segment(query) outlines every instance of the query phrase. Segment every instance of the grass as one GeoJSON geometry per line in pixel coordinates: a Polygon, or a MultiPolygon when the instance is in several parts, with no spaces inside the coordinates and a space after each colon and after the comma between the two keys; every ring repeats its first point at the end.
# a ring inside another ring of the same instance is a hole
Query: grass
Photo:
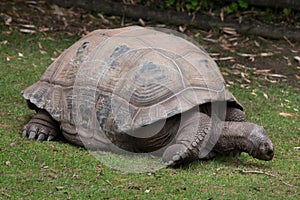
{"type": "MultiPolygon", "coordinates": [[[[70,38],[63,34],[58,35],[46,34],[24,35],[15,30],[10,31],[5,27],[1,27],[0,39],[0,117],[1,121],[0,128],[1,141],[0,146],[1,159],[0,166],[0,199],[141,199],[280,199],[300,199],[300,151],[293,148],[300,146],[299,131],[300,133],[299,120],[300,101],[299,95],[293,88],[284,83],[265,84],[261,81],[254,81],[249,89],[241,88],[238,84],[229,88],[245,107],[249,121],[264,125],[275,145],[276,151],[275,158],[269,162],[259,161],[244,154],[237,158],[219,158],[208,161],[199,161],[177,169],[165,168],[150,173],[128,174],[118,172],[101,165],[99,161],[85,149],[61,142],[36,142],[20,138],[20,131],[33,114],[34,112],[28,109],[24,100],[21,95],[21,90],[38,80],[46,68],[51,62],[51,58],[73,43],[78,38],[70,38]],[[283,117],[278,114],[282,112],[297,114],[299,117],[283,117]],[[245,173],[240,171],[261,171],[265,174],[245,173]]],[[[257,80],[253,76],[251,80],[257,80]]]]}

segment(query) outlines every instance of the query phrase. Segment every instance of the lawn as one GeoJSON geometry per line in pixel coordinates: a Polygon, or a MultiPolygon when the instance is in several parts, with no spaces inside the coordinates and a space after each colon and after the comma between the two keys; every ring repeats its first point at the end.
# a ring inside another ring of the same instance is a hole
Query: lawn
{"type": "MultiPolygon", "coordinates": [[[[244,106],[249,120],[250,121],[264,126],[275,146],[275,156],[272,161],[266,162],[257,160],[245,154],[235,158],[222,157],[207,161],[198,161],[177,169],[169,168],[164,168],[154,172],[132,173],[122,173],[111,169],[104,165],[85,149],[63,142],[37,142],[21,138],[20,133],[23,127],[34,113],[26,107],[26,101],[22,98],[21,91],[39,79],[47,67],[52,62],[51,58],[57,57],[62,51],[79,38],[62,33],[58,34],[47,33],[31,34],[24,34],[15,29],[9,29],[1,24],[0,43],[0,134],[1,138],[0,149],[1,156],[0,165],[0,199],[144,199],[300,199],[300,123],[299,119],[300,101],[299,90],[283,81],[277,81],[273,83],[257,77],[252,71],[248,72],[251,83],[249,87],[244,87],[238,82],[228,87],[244,106]]],[[[222,71],[227,75],[226,80],[236,80],[235,76],[230,76],[231,70],[222,65],[222,71]]]]}

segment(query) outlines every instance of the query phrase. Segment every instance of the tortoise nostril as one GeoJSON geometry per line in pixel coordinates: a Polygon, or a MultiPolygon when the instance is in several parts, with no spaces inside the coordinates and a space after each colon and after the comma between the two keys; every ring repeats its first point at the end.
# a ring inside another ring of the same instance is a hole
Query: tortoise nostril
{"type": "Polygon", "coordinates": [[[269,156],[273,156],[274,155],[274,151],[270,149],[270,150],[267,151],[267,155],[269,156]]]}

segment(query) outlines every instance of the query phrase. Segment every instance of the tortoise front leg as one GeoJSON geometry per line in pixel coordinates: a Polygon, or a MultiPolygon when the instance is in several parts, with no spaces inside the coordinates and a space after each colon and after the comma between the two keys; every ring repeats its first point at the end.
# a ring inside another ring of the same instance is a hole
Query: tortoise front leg
{"type": "Polygon", "coordinates": [[[55,139],[58,135],[60,131],[59,130],[59,126],[58,122],[53,119],[46,110],[38,110],[37,112],[32,118],[24,127],[22,131],[22,136],[24,137],[28,136],[28,138],[32,140],[35,139],[39,141],[43,141],[45,140],[49,141],[55,139]]]}
{"type": "Polygon", "coordinates": [[[211,135],[211,128],[212,124],[209,116],[196,110],[197,111],[190,111],[185,114],[181,123],[176,137],[175,144],[170,145],[164,152],[162,158],[162,164],[169,166],[173,166],[193,161],[198,159],[199,155],[204,153],[206,146],[211,135]]]}
{"type": "Polygon", "coordinates": [[[237,108],[232,107],[228,107],[226,111],[226,114],[225,121],[243,122],[247,122],[245,113],[241,110],[237,108]]]}

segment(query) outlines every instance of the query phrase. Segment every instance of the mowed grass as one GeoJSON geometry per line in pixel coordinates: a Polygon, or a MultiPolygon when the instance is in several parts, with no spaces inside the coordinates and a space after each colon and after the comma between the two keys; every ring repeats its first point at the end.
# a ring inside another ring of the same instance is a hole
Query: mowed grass
{"type": "Polygon", "coordinates": [[[154,172],[134,173],[127,174],[116,171],[104,166],[92,155],[84,149],[64,142],[36,142],[21,138],[20,133],[23,127],[34,113],[27,108],[25,101],[21,95],[21,91],[31,84],[37,81],[51,62],[51,58],[56,56],[78,39],[62,34],[40,34],[30,35],[22,34],[15,30],[11,31],[2,26],[0,36],[0,131],[1,140],[0,145],[0,199],[160,199],[300,199],[300,150],[296,148],[300,146],[299,95],[293,88],[284,83],[265,83],[261,81],[255,81],[257,77],[252,77],[253,81],[249,89],[241,88],[238,84],[229,88],[245,107],[249,121],[263,125],[268,132],[275,146],[276,150],[274,159],[269,162],[259,161],[245,154],[235,158],[218,158],[207,161],[199,161],[177,169],[169,168],[164,168],[154,172]],[[294,117],[285,117],[278,115],[281,113],[289,113],[295,115],[294,117]]]}

